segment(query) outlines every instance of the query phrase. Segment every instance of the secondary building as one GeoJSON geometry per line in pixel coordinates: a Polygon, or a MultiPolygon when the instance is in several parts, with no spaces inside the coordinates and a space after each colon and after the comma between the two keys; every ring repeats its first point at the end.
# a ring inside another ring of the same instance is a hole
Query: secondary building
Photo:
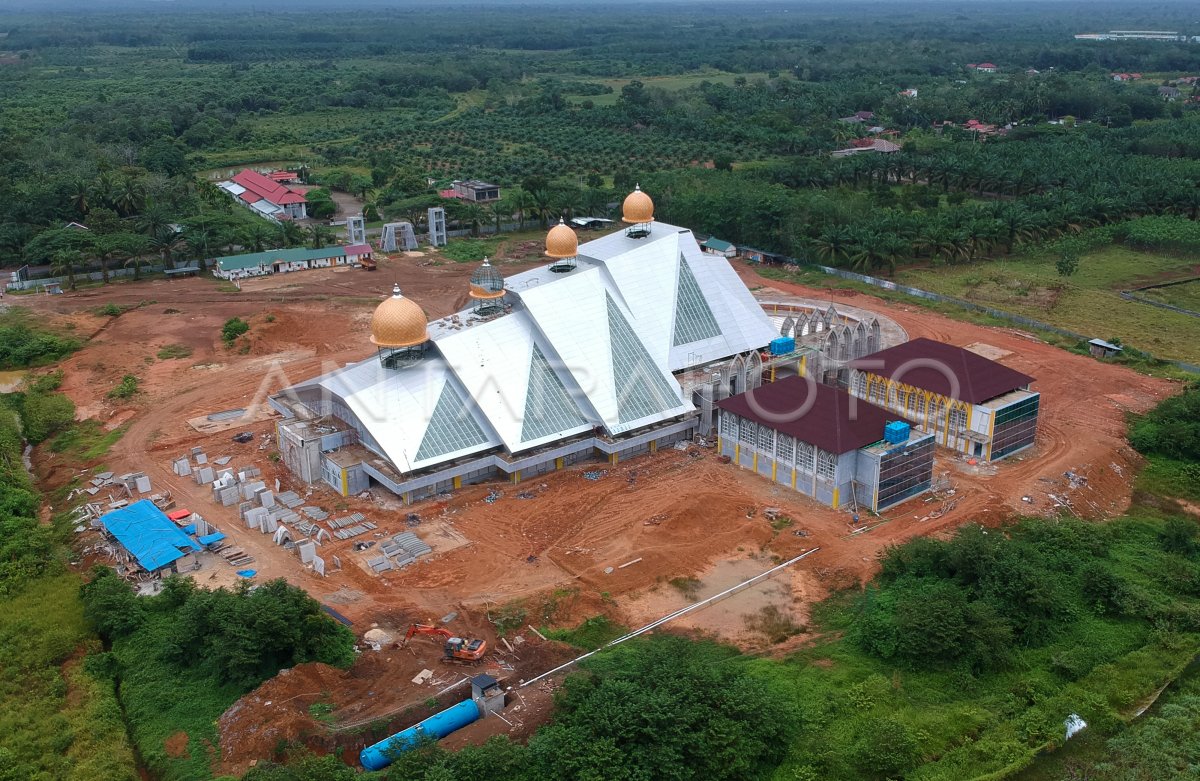
{"type": "Polygon", "coordinates": [[[409,501],[474,482],[506,478],[514,482],[579,461],[601,458],[611,463],[702,433],[713,415],[712,400],[750,387],[760,352],[778,332],[725,258],[704,254],[689,230],[654,221],[652,199],[638,189],[622,205],[626,229],[581,245],[569,225],[555,225],[546,237],[547,265],[505,278],[487,261],[472,276],[467,292],[470,304],[456,314],[429,323],[419,305],[396,290],[375,310],[370,331],[376,355],[285,390],[270,402],[284,416],[277,430],[282,461],[305,482],[325,482],[341,493],[353,493],[378,484],[409,501]]]}
{"type": "Polygon", "coordinates": [[[849,362],[849,390],[855,396],[891,410],[934,434],[937,444],[986,461],[998,460],[1031,446],[1035,443],[1040,394],[1029,390],[1033,378],[969,350],[924,338],[919,338],[849,362]]]}
{"type": "Polygon", "coordinates": [[[189,571],[197,566],[194,554],[201,550],[201,545],[175,523],[148,499],[144,499],[101,516],[100,523],[105,532],[117,541],[127,555],[117,557],[127,566],[135,564],[147,573],[154,574],[189,571]]]}
{"type": "Polygon", "coordinates": [[[795,376],[720,401],[718,451],[742,466],[811,497],[835,509],[844,506],[881,511],[929,489],[932,481],[934,436],[913,427],[882,408],[853,397],[844,390],[795,376]]]}
{"type": "Polygon", "coordinates": [[[226,191],[240,203],[264,217],[275,220],[293,220],[306,218],[306,198],[303,192],[250,169],[245,169],[228,181],[219,183],[218,187],[226,191]]]}
{"type": "Polygon", "coordinates": [[[317,249],[305,248],[280,249],[218,258],[214,260],[213,275],[225,279],[238,279],[319,268],[358,264],[363,259],[370,259],[373,251],[368,244],[327,247],[317,249]]]}
{"type": "Polygon", "coordinates": [[[450,184],[455,197],[465,201],[477,203],[491,203],[499,200],[501,196],[499,186],[478,180],[455,180],[450,184]]]}

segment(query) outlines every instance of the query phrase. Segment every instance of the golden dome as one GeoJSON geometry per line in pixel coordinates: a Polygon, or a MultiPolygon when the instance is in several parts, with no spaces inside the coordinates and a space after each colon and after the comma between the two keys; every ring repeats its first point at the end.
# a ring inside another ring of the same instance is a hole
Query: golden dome
{"type": "Polygon", "coordinates": [[[548,233],[545,242],[545,256],[558,259],[575,257],[578,253],[578,237],[574,230],[565,224],[561,217],[559,224],[552,227],[548,233]]]}
{"type": "Polygon", "coordinates": [[[428,341],[427,318],[421,307],[411,300],[402,296],[399,286],[395,284],[392,296],[380,304],[374,312],[371,323],[371,342],[380,347],[392,348],[411,347],[428,341]]]}
{"type": "Polygon", "coordinates": [[[469,284],[469,297],[477,299],[491,299],[502,298],[505,294],[503,277],[497,269],[491,265],[489,259],[485,256],[482,265],[472,274],[469,284]]]}
{"type": "Polygon", "coordinates": [[[648,195],[641,191],[640,186],[635,186],[635,190],[627,196],[623,203],[622,212],[623,222],[633,224],[653,222],[654,206],[653,201],[648,195]]]}

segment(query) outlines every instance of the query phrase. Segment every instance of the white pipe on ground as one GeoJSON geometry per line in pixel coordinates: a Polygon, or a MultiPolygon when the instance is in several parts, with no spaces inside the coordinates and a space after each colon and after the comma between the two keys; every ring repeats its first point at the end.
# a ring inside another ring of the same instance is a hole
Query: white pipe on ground
{"type": "Polygon", "coordinates": [[[652,630],[681,616],[709,605],[772,575],[819,551],[819,546],[793,558],[717,594],[669,614],[613,640],[597,649],[584,654],[520,684],[517,688],[524,688],[558,672],[569,668],[601,651],[612,647],[652,630]]]}

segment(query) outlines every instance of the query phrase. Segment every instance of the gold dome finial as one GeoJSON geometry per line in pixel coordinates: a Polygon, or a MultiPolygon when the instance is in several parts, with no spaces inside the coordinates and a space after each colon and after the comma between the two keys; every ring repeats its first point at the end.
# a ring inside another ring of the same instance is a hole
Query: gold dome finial
{"type": "Polygon", "coordinates": [[[654,206],[652,199],[640,189],[639,183],[632,192],[625,198],[622,208],[622,221],[629,224],[641,224],[653,222],[654,206]]]}
{"type": "Polygon", "coordinates": [[[393,288],[392,296],[378,305],[372,317],[370,342],[380,347],[392,348],[413,347],[428,341],[427,318],[420,306],[413,301],[404,297],[397,282],[393,288]]]}
{"type": "Polygon", "coordinates": [[[560,217],[559,223],[551,228],[547,235],[545,242],[546,249],[544,254],[548,257],[558,259],[575,257],[578,253],[578,238],[574,230],[565,224],[564,220],[560,217]]]}

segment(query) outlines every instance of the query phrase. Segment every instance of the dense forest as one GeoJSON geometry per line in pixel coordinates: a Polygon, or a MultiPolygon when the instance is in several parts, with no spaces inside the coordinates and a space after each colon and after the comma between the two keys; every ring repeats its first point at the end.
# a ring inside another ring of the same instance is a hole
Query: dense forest
{"type": "MultiPolygon", "coordinates": [[[[680,13],[676,6],[483,7],[466,18],[454,7],[420,10],[370,7],[319,22],[306,12],[212,12],[186,2],[150,16],[118,5],[65,15],[0,12],[0,141],[8,153],[0,164],[0,194],[10,206],[0,220],[0,263],[47,265],[72,280],[77,269],[206,259],[229,251],[322,242],[327,236],[250,219],[196,172],[276,160],[299,166],[309,180],[363,197],[368,218],[419,219],[441,183],[455,177],[492,179],[504,187],[505,200],[488,208],[449,202],[452,219],[472,228],[609,210],[621,193],[639,179],[656,192],[665,218],[733,240],[803,258],[884,271],[911,259],[970,260],[1087,227],[1162,212],[1196,218],[1199,140],[1192,84],[1183,84],[1178,99],[1163,100],[1159,87],[1200,69],[1200,46],[1188,43],[1076,41],[1080,18],[1096,28],[1145,27],[1145,16],[1126,6],[1006,4],[1001,8],[939,4],[860,4],[850,21],[837,7],[815,4],[766,6],[751,13],[716,3],[680,13]],[[903,137],[901,153],[830,159],[829,153],[867,135],[872,122],[903,137]],[[968,119],[1012,129],[984,143],[968,119]],[[838,121],[861,110],[875,114],[870,124],[838,121]],[[87,223],[93,235],[61,232],[69,222],[87,223]],[[970,63],[997,62],[999,73],[979,73],[970,63]],[[1110,72],[1137,72],[1138,81],[1115,82],[1110,72]]],[[[1155,28],[1189,29],[1185,7],[1167,4],[1154,15],[1155,28]]],[[[316,194],[315,216],[332,215],[334,204],[316,194]]]]}

